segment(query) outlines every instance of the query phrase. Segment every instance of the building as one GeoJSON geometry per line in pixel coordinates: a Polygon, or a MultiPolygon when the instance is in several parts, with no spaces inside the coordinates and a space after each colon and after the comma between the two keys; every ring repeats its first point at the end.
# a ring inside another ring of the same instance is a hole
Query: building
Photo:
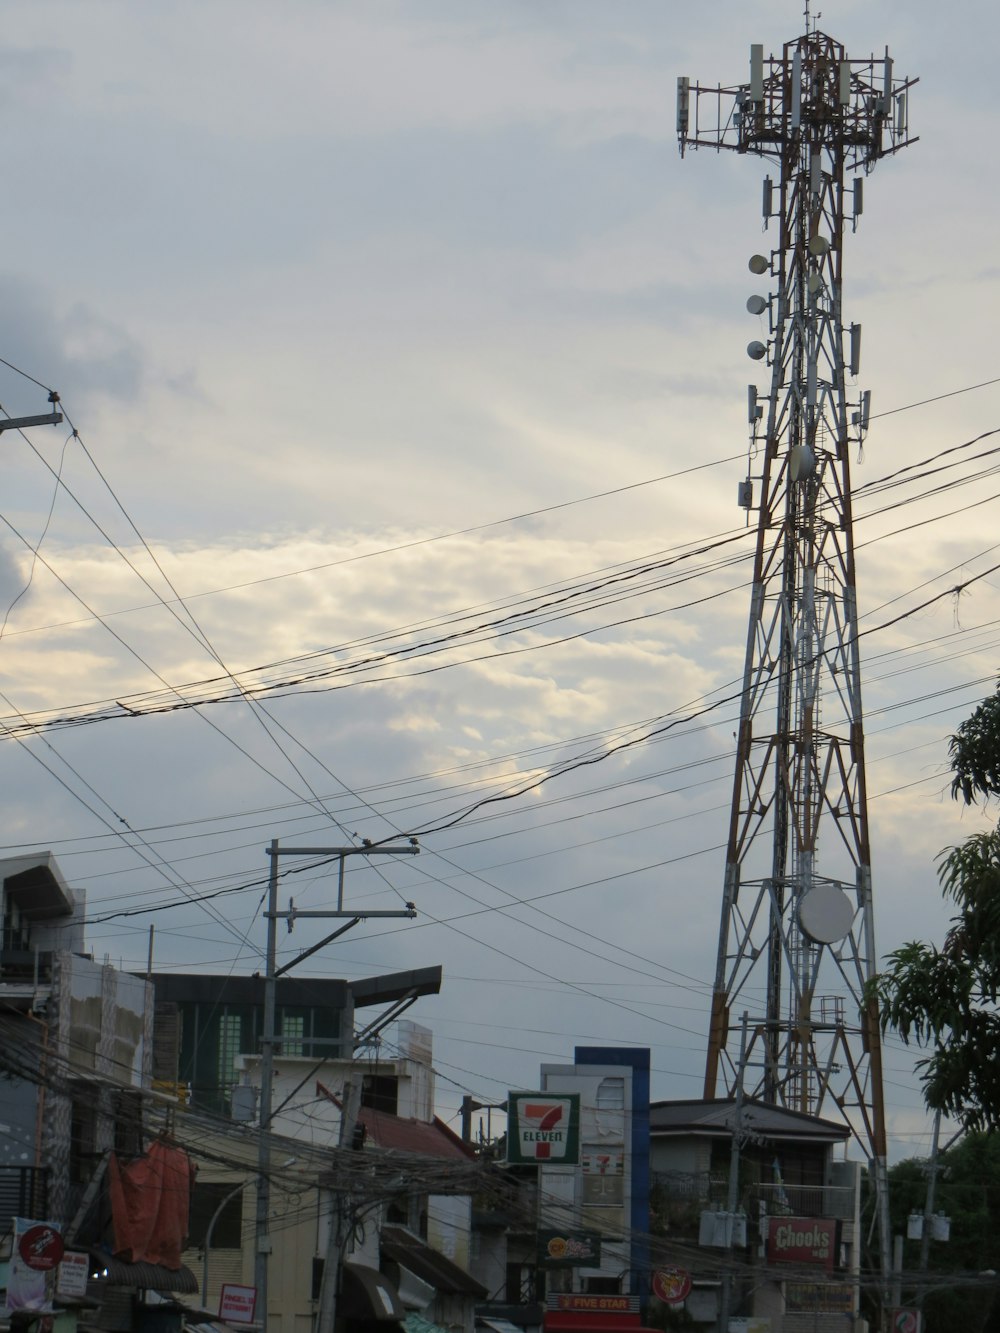
{"type": "Polygon", "coordinates": [[[479,1307],[481,1329],[510,1333],[511,1323],[532,1333],[540,1326],[547,1333],[642,1333],[641,1313],[648,1289],[649,1173],[649,1050],[635,1048],[576,1047],[572,1064],[541,1066],[538,1092],[512,1092],[508,1098],[507,1171],[515,1197],[498,1216],[508,1224],[504,1234],[496,1229],[497,1212],[485,1211],[479,1221],[484,1253],[489,1253],[496,1272],[505,1260],[504,1298],[479,1307]]]}
{"type": "Polygon", "coordinates": [[[97,1166],[110,1150],[137,1151],[141,1118],[141,1090],[148,1085],[152,1063],[152,991],[142,979],[95,962],[84,947],[85,895],[69,888],[51,852],[0,861],[0,1010],[3,1028],[3,1133],[0,1137],[0,1211],[55,1219],[69,1225],[97,1166]]]}
{"type": "MultiPolygon", "coordinates": [[[[272,1063],[268,1301],[268,1326],[272,1333],[311,1333],[323,1298],[323,1275],[331,1253],[337,1256],[337,1327],[359,1330],[375,1321],[405,1322],[413,1333],[446,1327],[456,1333],[473,1333],[475,1304],[487,1291],[470,1273],[472,1193],[479,1170],[473,1152],[435,1116],[431,1033],[399,1015],[420,996],[440,990],[441,968],[434,967],[353,982],[279,977],[276,998],[276,1048],[272,1063]],[[358,1010],[377,1007],[384,1011],[358,1029],[358,1010]],[[387,1023],[395,1023],[396,1042],[386,1043],[387,1023]]],[[[177,1112],[178,1125],[197,1123],[203,1150],[193,1194],[192,1224],[185,1264],[202,1271],[204,1305],[218,1311],[222,1284],[254,1285],[263,986],[260,978],[222,978],[174,974],[156,978],[157,1075],[163,1087],[176,1086],[187,1106],[177,1112]]]]}
{"type": "MultiPolygon", "coordinates": [[[[69,1292],[68,1261],[54,1289],[56,1316],[62,1329],[74,1327],[76,1309],[87,1308],[89,1323],[106,1328],[136,1328],[136,1313],[149,1289],[194,1291],[191,1272],[113,1260],[103,1248],[112,1238],[105,1175],[113,1153],[127,1159],[142,1152],[144,1107],[153,1065],[153,990],[146,980],[97,962],[84,950],[85,895],[70,888],[50,851],[0,861],[0,1061],[5,1076],[0,1087],[0,1233],[9,1234],[14,1218],[51,1224],[83,1271],[83,1287],[69,1292]],[[85,1281],[91,1270],[105,1274],[97,1285],[85,1281]]],[[[6,1285],[11,1274],[3,1264],[0,1283],[6,1285]]]]}
{"type": "Polygon", "coordinates": [[[834,1157],[850,1137],[847,1126],[746,1098],[740,1111],[736,1217],[736,1235],[728,1212],[733,1135],[738,1113],[733,1099],[654,1102],[649,1109],[654,1266],[682,1268],[693,1282],[682,1307],[695,1324],[715,1328],[718,1318],[722,1276],[736,1270],[730,1307],[732,1314],[768,1320],[773,1333],[813,1333],[819,1319],[827,1330],[853,1330],[858,1320],[861,1163],[834,1157]]]}

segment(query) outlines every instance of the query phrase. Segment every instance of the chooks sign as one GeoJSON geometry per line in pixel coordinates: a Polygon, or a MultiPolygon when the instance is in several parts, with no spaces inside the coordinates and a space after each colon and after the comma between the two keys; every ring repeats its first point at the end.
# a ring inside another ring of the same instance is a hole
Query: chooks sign
{"type": "Polygon", "coordinates": [[[767,1259],[772,1263],[784,1262],[823,1268],[829,1271],[834,1268],[837,1256],[838,1242],[838,1221],[831,1219],[783,1217],[768,1218],[767,1259]]]}
{"type": "Polygon", "coordinates": [[[579,1163],[580,1094],[551,1095],[539,1092],[510,1092],[508,1098],[507,1162],[513,1164],[545,1164],[571,1165],[579,1163]]]}

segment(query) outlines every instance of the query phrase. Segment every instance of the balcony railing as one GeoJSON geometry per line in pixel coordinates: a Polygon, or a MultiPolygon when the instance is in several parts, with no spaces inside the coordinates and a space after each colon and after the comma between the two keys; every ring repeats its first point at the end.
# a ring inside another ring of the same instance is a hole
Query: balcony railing
{"type": "Polygon", "coordinates": [[[53,960],[52,951],[37,951],[23,948],[3,947],[0,951],[0,982],[35,983],[46,984],[51,981],[53,960]]]}
{"type": "Polygon", "coordinates": [[[48,1173],[46,1168],[7,1166],[0,1166],[0,1228],[7,1229],[9,1219],[15,1217],[44,1220],[47,1216],[48,1202],[47,1197],[48,1173]]]}
{"type": "Polygon", "coordinates": [[[838,1186],[810,1186],[767,1184],[760,1183],[750,1188],[746,1206],[748,1211],[758,1212],[762,1202],[768,1215],[784,1214],[802,1217],[833,1218],[851,1220],[854,1215],[854,1192],[850,1187],[838,1186]]]}
{"type": "MultiPolygon", "coordinates": [[[[749,1216],[757,1217],[763,1205],[767,1215],[788,1215],[806,1217],[828,1217],[850,1220],[854,1215],[854,1192],[851,1187],[752,1182],[741,1185],[737,1203],[749,1216]]],[[[679,1172],[654,1173],[653,1183],[659,1190],[662,1207],[668,1220],[693,1222],[703,1210],[725,1210],[728,1202],[728,1172],[685,1173],[679,1172]]]]}

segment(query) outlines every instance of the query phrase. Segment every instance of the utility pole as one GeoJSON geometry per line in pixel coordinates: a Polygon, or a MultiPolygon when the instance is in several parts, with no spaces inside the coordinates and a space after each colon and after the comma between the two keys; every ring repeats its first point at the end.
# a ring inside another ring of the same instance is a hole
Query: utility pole
{"type": "Polygon", "coordinates": [[[420,849],[416,839],[409,839],[406,844],[335,847],[281,847],[275,838],[266,851],[270,861],[266,918],[267,924],[260,1090],[255,1265],[256,1306],[262,1333],[267,1333],[268,1315],[268,1261],[271,1250],[269,1230],[271,1134],[274,1048],[276,1044],[276,979],[365,919],[414,918],[417,912],[412,902],[401,910],[355,911],[344,907],[345,862],[349,856],[418,855],[420,849]],[[281,856],[338,859],[338,889],[336,910],[297,910],[291,900],[288,911],[278,911],[279,860],[281,856]],[[276,964],[278,920],[285,919],[290,931],[297,919],[346,919],[344,924],[279,968],[276,964]]]}
{"type": "Polygon", "coordinates": [[[935,1202],[936,1184],[939,1167],[939,1152],[940,1132],[942,1113],[937,1109],[934,1117],[931,1156],[928,1169],[928,1179],[922,1223],[919,1268],[921,1275],[925,1274],[928,1267],[930,1243],[935,1202]]]}
{"type": "Polygon", "coordinates": [[[461,1136],[463,1141],[468,1144],[472,1144],[472,1115],[477,1110],[485,1110],[489,1112],[495,1109],[506,1111],[507,1107],[506,1101],[498,1103],[481,1103],[470,1095],[465,1095],[462,1100],[461,1109],[461,1136]]]}
{"type": "Polygon", "coordinates": [[[728,1243],[721,1285],[718,1329],[720,1333],[728,1333],[732,1286],[733,1246],[734,1239],[736,1211],[739,1198],[739,1168],[742,1145],[744,1091],[743,1086],[743,1074],[746,1059],[748,1014],[744,1012],[741,1023],[740,1053],[735,1092],[727,1202],[728,1243]]]}
{"type": "Polygon", "coordinates": [[[746,349],[751,359],[771,367],[768,387],[748,386],[749,462],[738,503],[757,512],[756,545],[720,928],[704,1086],[707,1099],[738,1082],[731,1009],[739,997],[762,1006],[748,1053],[749,1093],[771,1104],[846,1121],[868,1158],[877,1193],[883,1276],[887,1278],[890,1252],[879,1015],[864,988],[876,971],[849,455],[863,444],[870,417],[870,394],[846,386],[860,374],[861,325],[845,325],[842,307],[845,222],[855,228],[863,210],[863,182],[880,159],[909,145],[908,94],[916,80],[896,78],[890,55],[850,59],[843,46],[811,24],[806,4],[806,32],[765,59],[763,45],[751,46],[748,81],[727,87],[678,80],[677,127],[681,148],[725,149],[769,159],[778,171],[763,182],[763,224],[777,224],[774,248],[751,257],[748,268],[765,289],[746,302],[761,331],[746,349]]]}
{"type": "MultiPolygon", "coordinates": [[[[316,1333],[333,1333],[336,1316],[336,1305],[340,1268],[345,1242],[345,1213],[344,1199],[341,1191],[334,1191],[332,1195],[330,1225],[321,1282],[319,1307],[316,1324],[316,1333]]],[[[353,1138],[359,1115],[362,1089],[360,1076],[346,1082],[343,1090],[341,1116],[338,1139],[341,1151],[353,1147],[353,1138]]]]}

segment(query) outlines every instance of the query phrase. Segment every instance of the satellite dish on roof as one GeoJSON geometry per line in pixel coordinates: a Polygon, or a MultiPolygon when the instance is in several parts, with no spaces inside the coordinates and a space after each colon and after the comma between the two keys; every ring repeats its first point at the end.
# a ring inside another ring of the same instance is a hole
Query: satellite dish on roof
{"type": "Polygon", "coordinates": [[[832,944],[842,939],[849,933],[855,913],[852,904],[844,891],[833,883],[821,883],[809,890],[802,898],[798,910],[799,924],[804,932],[813,942],[821,944],[832,944]]]}

